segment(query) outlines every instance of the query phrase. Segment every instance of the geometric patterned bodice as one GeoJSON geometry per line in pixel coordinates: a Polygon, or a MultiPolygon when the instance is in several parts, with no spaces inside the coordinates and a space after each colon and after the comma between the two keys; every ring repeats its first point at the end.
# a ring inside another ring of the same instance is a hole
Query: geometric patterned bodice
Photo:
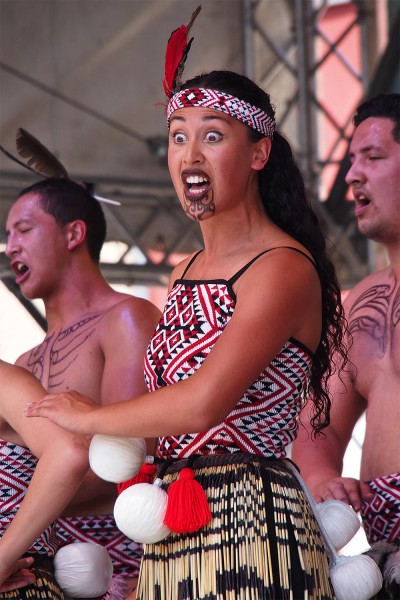
{"type": "MultiPolygon", "coordinates": [[[[276,357],[259,375],[224,421],[208,431],[162,437],[158,439],[157,456],[164,459],[188,457],[192,454],[212,454],[242,452],[260,455],[270,458],[283,458],[286,454],[286,447],[296,438],[298,427],[298,416],[303,405],[303,393],[306,387],[312,362],[312,353],[299,342],[291,338],[284,345],[276,357]]],[[[243,272],[256,260],[258,255],[229,280],[197,281],[182,278],[176,281],[168,296],[163,314],[148,347],[145,359],[145,372],[146,382],[150,391],[181,381],[195,373],[214,346],[233,314],[236,300],[232,285],[243,272]]]]}
{"type": "MultiPolygon", "coordinates": [[[[0,439],[0,538],[8,527],[15,515],[25,495],[38,461],[36,457],[26,448],[0,439]]],[[[52,529],[50,525],[36,541],[28,551],[33,554],[43,554],[47,556],[54,556],[57,547],[51,535],[52,529]]],[[[32,515],[33,520],[36,515],[32,515]]]]}

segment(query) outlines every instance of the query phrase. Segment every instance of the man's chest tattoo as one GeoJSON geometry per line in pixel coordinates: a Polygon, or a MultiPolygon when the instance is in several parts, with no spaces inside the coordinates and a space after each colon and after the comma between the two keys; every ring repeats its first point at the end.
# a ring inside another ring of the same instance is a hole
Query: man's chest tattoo
{"type": "Polygon", "coordinates": [[[393,285],[387,284],[372,286],[359,296],[352,306],[349,315],[349,333],[353,336],[358,333],[364,333],[370,336],[378,345],[381,356],[390,350],[400,319],[400,288],[395,280],[393,285]]]}
{"type": "Polygon", "coordinates": [[[58,332],[54,332],[46,337],[42,344],[33,349],[30,355],[27,367],[42,383],[49,391],[53,388],[63,385],[69,368],[78,360],[80,352],[85,344],[93,335],[99,322],[104,314],[100,313],[80,320],[71,326],[58,332]]]}

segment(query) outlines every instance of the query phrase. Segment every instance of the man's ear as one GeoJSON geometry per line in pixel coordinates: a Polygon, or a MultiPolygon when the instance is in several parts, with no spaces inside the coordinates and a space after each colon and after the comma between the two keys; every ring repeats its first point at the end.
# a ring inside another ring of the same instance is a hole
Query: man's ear
{"type": "Polygon", "coordinates": [[[67,233],[68,249],[72,250],[77,247],[84,243],[86,239],[87,227],[86,223],[80,220],[77,220],[67,224],[67,233]]]}
{"type": "Polygon", "coordinates": [[[255,155],[253,160],[252,167],[255,170],[262,170],[267,162],[270,154],[271,148],[271,140],[266,137],[262,137],[256,144],[256,148],[255,155]]]}

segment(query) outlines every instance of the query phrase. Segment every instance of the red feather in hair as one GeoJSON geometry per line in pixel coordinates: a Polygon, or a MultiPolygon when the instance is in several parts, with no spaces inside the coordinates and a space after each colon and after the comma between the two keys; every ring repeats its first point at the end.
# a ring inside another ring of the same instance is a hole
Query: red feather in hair
{"type": "Polygon", "coordinates": [[[188,25],[182,25],[171,33],[167,46],[165,60],[165,77],[163,80],[163,86],[165,94],[169,98],[173,95],[183,71],[184,66],[193,38],[188,41],[188,34],[195,20],[201,9],[201,4],[193,13],[188,25]]]}

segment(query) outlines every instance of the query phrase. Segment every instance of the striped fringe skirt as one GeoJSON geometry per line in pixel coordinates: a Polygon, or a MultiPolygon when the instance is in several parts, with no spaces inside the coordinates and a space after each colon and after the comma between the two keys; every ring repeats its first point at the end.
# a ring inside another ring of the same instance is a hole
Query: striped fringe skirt
{"type": "Polygon", "coordinates": [[[36,582],[22,588],[12,591],[0,593],[0,599],[29,600],[64,600],[64,595],[61,590],[54,577],[53,560],[46,556],[34,555],[35,560],[34,564],[30,569],[36,576],[36,582]]]}
{"type": "MultiPolygon", "coordinates": [[[[209,523],[194,533],[182,534],[171,533],[166,539],[155,544],[145,544],[138,584],[137,600],[329,600],[335,598],[329,577],[328,559],[319,528],[311,508],[299,483],[284,461],[270,460],[255,456],[236,453],[227,455],[198,456],[190,465],[195,472],[196,478],[205,490],[213,517],[209,523]]],[[[169,465],[162,480],[164,489],[177,479],[180,470],[187,464],[187,460],[179,460],[169,465]]]]}

